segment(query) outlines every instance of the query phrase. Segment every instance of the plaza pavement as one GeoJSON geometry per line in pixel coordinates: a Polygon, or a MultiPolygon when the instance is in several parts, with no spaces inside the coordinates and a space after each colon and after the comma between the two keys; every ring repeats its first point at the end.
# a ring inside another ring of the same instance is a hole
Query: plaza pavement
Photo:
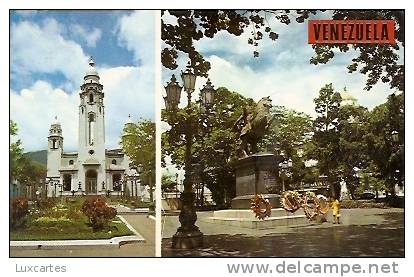
{"type": "Polygon", "coordinates": [[[252,229],[221,225],[208,219],[212,216],[212,212],[197,212],[198,218],[197,224],[204,235],[204,246],[198,249],[188,250],[171,250],[171,238],[179,225],[178,216],[162,216],[163,230],[162,257],[212,257],[216,256],[263,257],[269,256],[278,257],[404,257],[404,209],[341,209],[342,224],[338,225],[332,224],[332,218],[330,213],[327,223],[319,224],[313,224],[303,227],[280,227],[269,229],[252,229]]]}
{"type": "Polygon", "coordinates": [[[51,249],[38,249],[34,250],[28,249],[20,249],[12,248],[10,251],[10,257],[155,257],[155,221],[144,214],[129,213],[121,216],[146,240],[143,242],[125,244],[119,247],[109,246],[90,246],[78,247],[62,246],[51,249]]]}

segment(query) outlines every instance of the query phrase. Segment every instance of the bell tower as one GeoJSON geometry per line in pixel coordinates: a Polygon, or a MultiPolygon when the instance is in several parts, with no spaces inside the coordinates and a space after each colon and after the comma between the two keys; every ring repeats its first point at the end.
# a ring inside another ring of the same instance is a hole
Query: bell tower
{"type": "Polygon", "coordinates": [[[63,149],[63,138],[61,125],[58,121],[55,115],[55,119],[51,126],[49,130],[48,140],[47,163],[47,177],[59,177],[60,175],[59,171],[59,167],[61,163],[61,157],[63,149]]]}
{"type": "Polygon", "coordinates": [[[97,175],[97,183],[100,183],[105,180],[104,176],[105,172],[105,139],[104,116],[104,101],[103,85],[99,83],[100,78],[95,66],[92,56],[89,61],[89,65],[85,75],[83,83],[81,86],[79,112],[79,139],[78,137],[79,148],[78,159],[80,164],[83,165],[79,170],[79,179],[85,187],[85,175],[88,170],[90,175],[97,175]]]}

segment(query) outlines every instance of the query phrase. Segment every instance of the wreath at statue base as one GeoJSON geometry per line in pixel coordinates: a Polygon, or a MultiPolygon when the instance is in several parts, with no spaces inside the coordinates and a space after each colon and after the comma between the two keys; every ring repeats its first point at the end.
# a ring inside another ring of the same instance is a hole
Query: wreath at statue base
{"type": "Polygon", "coordinates": [[[255,215],[258,219],[263,220],[267,217],[270,217],[272,207],[269,201],[269,200],[264,198],[263,195],[255,195],[255,197],[251,199],[251,209],[255,215]]]}

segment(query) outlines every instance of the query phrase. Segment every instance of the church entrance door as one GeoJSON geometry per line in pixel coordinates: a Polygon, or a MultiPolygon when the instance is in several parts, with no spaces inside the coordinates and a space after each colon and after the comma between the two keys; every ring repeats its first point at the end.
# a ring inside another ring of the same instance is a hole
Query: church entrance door
{"type": "Polygon", "coordinates": [[[89,193],[96,194],[97,192],[97,174],[96,170],[92,170],[92,169],[86,172],[86,193],[89,194],[89,193]]]}

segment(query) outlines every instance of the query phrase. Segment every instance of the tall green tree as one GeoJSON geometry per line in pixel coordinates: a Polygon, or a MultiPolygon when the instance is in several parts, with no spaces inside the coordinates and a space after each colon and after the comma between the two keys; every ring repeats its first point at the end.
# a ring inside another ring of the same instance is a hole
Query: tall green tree
{"type": "Polygon", "coordinates": [[[309,179],[315,180],[314,172],[305,166],[305,162],[310,158],[309,154],[314,148],[313,146],[311,133],[313,130],[313,122],[310,116],[304,113],[288,109],[282,106],[276,106],[271,109],[271,113],[273,117],[272,125],[260,145],[261,151],[272,152],[279,158],[278,163],[289,160],[289,158],[292,159],[292,166],[289,170],[291,174],[290,178],[283,177],[286,185],[293,184],[299,185],[300,183],[305,181],[309,182],[309,179]]]}
{"type": "Polygon", "coordinates": [[[21,170],[21,165],[20,167],[19,161],[23,156],[23,150],[22,143],[20,139],[17,139],[18,128],[16,123],[12,120],[10,120],[9,127],[9,132],[11,137],[11,141],[15,141],[10,143],[10,150],[9,148],[10,156],[10,181],[17,178],[21,170]]]}
{"type": "Polygon", "coordinates": [[[340,162],[338,155],[340,148],[339,149],[340,135],[339,122],[340,106],[342,98],[339,92],[335,92],[332,84],[326,84],[319,92],[319,96],[314,99],[315,109],[317,116],[314,122],[314,133],[313,140],[315,145],[314,154],[315,159],[318,161],[318,166],[320,173],[327,176],[327,180],[335,196],[339,197],[340,191],[339,177],[340,173],[338,169],[340,162]]]}
{"type": "Polygon", "coordinates": [[[120,143],[123,151],[131,160],[132,166],[136,167],[141,164],[143,169],[140,175],[141,180],[144,184],[148,184],[152,190],[155,180],[155,147],[156,143],[155,132],[156,128],[154,122],[143,119],[136,123],[128,123],[124,128],[120,143]]]}
{"type": "Polygon", "coordinates": [[[365,168],[368,161],[367,150],[367,146],[365,142],[365,137],[368,131],[367,129],[368,125],[368,112],[367,108],[357,105],[353,105],[341,104],[339,112],[338,124],[339,132],[339,150],[337,154],[340,177],[346,184],[348,191],[353,199],[355,198],[355,194],[360,184],[360,178],[359,173],[360,169],[365,168]]]}
{"type": "Polygon", "coordinates": [[[372,111],[369,116],[369,132],[366,137],[366,142],[368,146],[368,154],[375,164],[381,179],[385,180],[385,184],[388,190],[393,196],[395,193],[394,187],[398,182],[401,186],[404,181],[405,169],[404,149],[405,145],[404,111],[405,111],[404,98],[404,93],[392,94],[388,97],[387,102],[376,107],[372,111]]]}

